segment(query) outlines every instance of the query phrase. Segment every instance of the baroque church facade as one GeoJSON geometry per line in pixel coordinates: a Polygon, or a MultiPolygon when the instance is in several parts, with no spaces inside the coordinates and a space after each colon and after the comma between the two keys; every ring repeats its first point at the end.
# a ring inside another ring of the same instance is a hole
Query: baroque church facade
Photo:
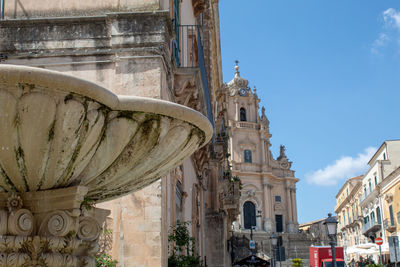
{"type": "Polygon", "coordinates": [[[292,163],[287,158],[284,145],[280,145],[280,155],[275,159],[271,152],[271,135],[269,127],[269,121],[265,113],[265,108],[261,107],[261,117],[259,113],[259,104],[260,100],[257,95],[256,88],[251,89],[248,81],[240,76],[239,67],[236,64],[234,78],[224,86],[226,101],[227,121],[229,141],[230,164],[232,169],[232,175],[240,178],[242,185],[240,201],[240,214],[234,224],[235,231],[255,230],[270,233],[294,233],[298,232],[297,206],[296,199],[296,184],[299,180],[291,168],[292,163]]]}

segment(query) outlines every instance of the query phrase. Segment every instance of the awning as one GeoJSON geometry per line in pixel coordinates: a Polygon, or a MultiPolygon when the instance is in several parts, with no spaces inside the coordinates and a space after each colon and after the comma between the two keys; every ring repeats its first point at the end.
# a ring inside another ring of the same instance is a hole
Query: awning
{"type": "MultiPolygon", "coordinates": [[[[348,254],[370,255],[376,255],[380,253],[379,248],[379,246],[374,243],[364,243],[366,244],[361,244],[353,246],[347,247],[345,251],[348,254]]],[[[384,243],[381,247],[382,253],[384,252],[388,252],[389,250],[389,248],[388,243],[384,243]]]]}

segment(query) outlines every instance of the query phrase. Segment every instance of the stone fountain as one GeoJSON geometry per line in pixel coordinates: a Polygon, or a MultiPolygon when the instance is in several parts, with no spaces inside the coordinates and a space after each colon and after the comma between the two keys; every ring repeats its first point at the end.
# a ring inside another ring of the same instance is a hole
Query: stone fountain
{"type": "Polygon", "coordinates": [[[207,118],[192,109],[166,101],[136,97],[118,96],[98,85],[69,75],[42,69],[8,65],[0,65],[0,266],[95,266],[93,255],[97,252],[100,232],[108,211],[94,208],[92,204],[117,198],[140,189],[160,178],[200,147],[208,142],[212,134],[212,128],[207,118]]]}

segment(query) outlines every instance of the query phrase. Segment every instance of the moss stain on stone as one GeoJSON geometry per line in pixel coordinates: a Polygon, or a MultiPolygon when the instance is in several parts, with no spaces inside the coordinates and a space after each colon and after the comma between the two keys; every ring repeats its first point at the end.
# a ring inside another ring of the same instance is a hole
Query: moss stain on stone
{"type": "Polygon", "coordinates": [[[19,114],[17,113],[14,119],[13,123],[14,127],[18,127],[20,123],[20,121],[19,114]]]}
{"type": "Polygon", "coordinates": [[[17,189],[12,182],[7,174],[1,166],[0,167],[0,176],[2,176],[5,184],[9,186],[12,190],[13,192],[17,192],[18,191],[17,189]]]}
{"type": "Polygon", "coordinates": [[[19,88],[23,90],[24,90],[25,86],[23,83],[19,83],[17,84],[18,88],[19,88]]]}
{"type": "Polygon", "coordinates": [[[68,95],[64,97],[64,103],[65,103],[70,100],[73,99],[73,95],[74,94],[70,93],[68,95]]]}
{"type": "Polygon", "coordinates": [[[16,159],[19,170],[20,173],[24,182],[25,187],[25,191],[29,191],[29,187],[27,181],[27,173],[26,168],[24,162],[24,154],[23,150],[19,145],[18,149],[15,150],[16,159]]]}
{"type": "Polygon", "coordinates": [[[125,118],[132,119],[132,118],[134,114],[134,112],[132,111],[119,111],[117,117],[115,118],[125,118]]]}
{"type": "Polygon", "coordinates": [[[56,121],[54,120],[50,127],[48,135],[48,142],[52,141],[54,137],[54,133],[55,125],[56,121]]]}

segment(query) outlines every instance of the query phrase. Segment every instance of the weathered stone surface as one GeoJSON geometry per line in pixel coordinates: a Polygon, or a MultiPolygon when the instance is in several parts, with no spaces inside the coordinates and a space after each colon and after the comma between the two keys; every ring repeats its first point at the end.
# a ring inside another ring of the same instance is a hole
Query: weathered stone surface
{"type": "MultiPolygon", "coordinates": [[[[0,107],[7,107],[0,118],[0,125],[4,125],[0,134],[0,174],[1,178],[0,187],[3,191],[14,191],[25,192],[65,187],[80,184],[88,187],[87,198],[96,201],[101,201],[114,198],[142,188],[168,172],[170,168],[180,163],[197,148],[209,140],[212,130],[208,120],[198,112],[169,102],[133,97],[118,97],[105,89],[96,85],[64,74],[32,68],[2,65],[0,69],[0,107]]],[[[156,212],[149,206],[148,217],[156,212]]]]}
{"type": "Polygon", "coordinates": [[[97,241],[101,232],[104,221],[109,212],[91,207],[89,211],[82,200],[87,192],[87,187],[70,187],[70,188],[32,192],[16,193],[0,193],[0,229],[1,233],[0,240],[0,266],[95,266],[93,257],[98,250],[97,241]]]}

